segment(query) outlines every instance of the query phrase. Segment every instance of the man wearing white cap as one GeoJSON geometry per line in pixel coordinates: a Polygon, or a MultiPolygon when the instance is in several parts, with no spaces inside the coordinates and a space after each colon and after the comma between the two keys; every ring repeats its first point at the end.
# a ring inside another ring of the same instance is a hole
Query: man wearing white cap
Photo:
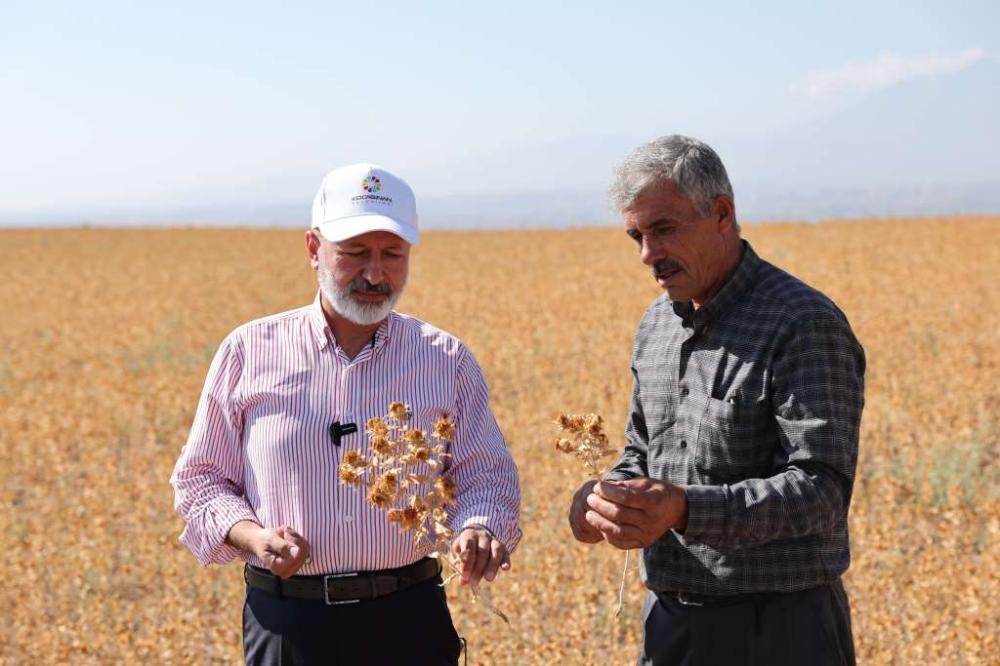
{"type": "Polygon", "coordinates": [[[337,469],[345,450],[365,447],[364,423],[384,413],[390,401],[408,402],[412,411],[411,423],[422,429],[445,413],[457,423],[446,467],[459,486],[450,526],[458,533],[452,547],[462,558],[462,583],[474,585],[510,568],[509,555],[520,539],[518,474],[489,407],[484,376],[472,355],[458,339],[420,320],[392,311],[406,283],[410,249],[419,239],[414,195],[403,179],[375,165],[359,164],[332,171],[324,180],[312,206],[312,228],[304,234],[308,256],[318,275],[319,291],[312,305],[248,322],[225,338],[210,368],[192,429],[170,480],[176,491],[175,509],[187,523],[180,539],[204,565],[244,559],[247,594],[243,612],[244,650],[247,664],[455,664],[461,645],[449,615],[437,561],[423,557],[411,539],[365,501],[364,493],[337,483],[337,469]]]}

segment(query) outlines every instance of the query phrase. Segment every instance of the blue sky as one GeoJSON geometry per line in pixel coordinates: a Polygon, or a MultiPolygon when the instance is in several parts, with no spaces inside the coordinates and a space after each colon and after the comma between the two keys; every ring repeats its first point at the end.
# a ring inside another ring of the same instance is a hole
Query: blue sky
{"type": "Polygon", "coordinates": [[[851,3],[734,3],[730,8],[659,2],[634,4],[480,3],[300,3],[278,9],[277,3],[57,3],[4,1],[0,14],[0,220],[74,216],[93,219],[122,210],[139,219],[147,212],[191,208],[307,203],[325,171],[360,160],[380,162],[409,178],[420,197],[601,189],[617,156],[639,141],[674,131],[699,136],[713,143],[728,164],[739,196],[741,182],[778,189],[789,180],[847,187],[874,180],[904,186],[915,158],[921,172],[945,161],[951,180],[1000,181],[1000,164],[981,146],[999,134],[997,3],[851,3]],[[852,178],[810,150],[797,155],[796,131],[835,149],[847,136],[879,150],[852,178]],[[941,141],[924,168],[913,138],[959,130],[957,146],[941,141]],[[895,115],[915,126],[893,140],[895,115]]]}

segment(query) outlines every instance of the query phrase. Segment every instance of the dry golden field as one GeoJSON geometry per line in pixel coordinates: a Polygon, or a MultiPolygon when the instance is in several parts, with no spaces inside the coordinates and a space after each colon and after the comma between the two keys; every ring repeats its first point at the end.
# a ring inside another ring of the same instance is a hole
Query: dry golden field
{"type": "MultiPolygon", "coordinates": [[[[240,662],[240,615],[243,589],[239,565],[203,570],[177,542],[181,522],[173,513],[169,475],[186,435],[212,352],[225,333],[242,321],[307,303],[316,291],[300,232],[216,230],[0,231],[0,451],[4,579],[0,587],[0,664],[240,662]]],[[[747,226],[745,233],[761,255],[827,292],[847,312],[870,360],[859,470],[851,516],[853,563],[848,575],[859,659],[864,664],[996,664],[1000,653],[1000,375],[1000,217],[747,226]]],[[[470,639],[470,664],[628,664],[635,658],[642,590],[634,573],[625,611],[617,621],[611,618],[621,552],[576,544],[566,527],[565,508],[584,471],[552,449],[553,417],[562,410],[604,413],[614,434],[623,429],[630,387],[629,358],[633,327],[658,290],[622,231],[608,229],[481,233],[428,233],[414,255],[408,291],[399,307],[461,336],[477,355],[491,386],[494,408],[522,474],[524,538],[511,571],[495,584],[495,600],[513,618],[510,630],[459,594],[452,606],[460,633],[470,639]]]]}

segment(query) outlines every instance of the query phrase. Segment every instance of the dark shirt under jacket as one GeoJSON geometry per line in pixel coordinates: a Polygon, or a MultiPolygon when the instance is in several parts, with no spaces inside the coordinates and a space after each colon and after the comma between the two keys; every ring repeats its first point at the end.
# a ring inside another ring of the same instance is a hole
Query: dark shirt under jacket
{"type": "Polygon", "coordinates": [[[646,312],[636,334],[632,362],[634,384],[626,448],[607,478],[618,479],[647,476],[683,486],[688,493],[689,519],[683,534],[673,529],[643,551],[643,579],[650,589],[714,595],[807,589],[835,581],[849,566],[847,517],[856,466],[863,397],[864,353],[843,313],[826,296],[762,259],[744,242],[743,256],[733,275],[709,303],[695,310],[690,303],[672,303],[664,294],[646,312]]]}

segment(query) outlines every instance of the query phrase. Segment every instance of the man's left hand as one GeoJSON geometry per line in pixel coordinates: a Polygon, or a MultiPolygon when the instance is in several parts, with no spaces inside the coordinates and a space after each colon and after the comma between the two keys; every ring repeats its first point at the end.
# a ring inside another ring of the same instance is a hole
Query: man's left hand
{"type": "Polygon", "coordinates": [[[585,517],[588,523],[601,532],[609,543],[623,550],[646,547],[652,544],[670,529],[683,529],[687,522],[687,497],[684,489],[671,483],[643,477],[621,481],[600,481],[587,498],[587,504],[590,508],[585,517]]]}
{"type": "Polygon", "coordinates": [[[484,578],[488,581],[493,581],[500,570],[506,571],[510,569],[510,560],[505,545],[493,537],[489,531],[482,527],[467,527],[461,531],[452,543],[452,551],[459,556],[461,563],[461,584],[476,586],[484,578]]]}

